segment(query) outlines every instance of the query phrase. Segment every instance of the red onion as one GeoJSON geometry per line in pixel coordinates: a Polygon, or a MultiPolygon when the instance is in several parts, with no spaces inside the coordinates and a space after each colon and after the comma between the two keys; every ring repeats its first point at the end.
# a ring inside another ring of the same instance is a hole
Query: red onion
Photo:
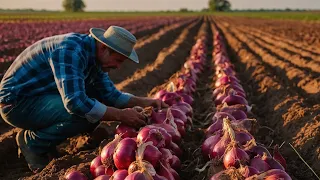
{"type": "Polygon", "coordinates": [[[139,148],[142,148],[138,150],[140,151],[140,150],[142,151],[141,154],[142,159],[147,161],[153,165],[153,167],[158,167],[161,156],[162,158],[162,153],[158,150],[159,149],[151,144],[153,143],[149,141],[149,142],[141,144],[140,144],[139,148]]]}
{"type": "Polygon", "coordinates": [[[110,180],[110,176],[108,175],[102,175],[100,176],[99,176],[93,180],[110,180]]]}
{"type": "Polygon", "coordinates": [[[185,124],[181,119],[175,118],[174,121],[176,123],[178,132],[179,132],[182,137],[185,136],[186,132],[185,128],[185,124]]]}
{"type": "Polygon", "coordinates": [[[220,134],[217,134],[213,135],[206,139],[203,143],[201,147],[202,151],[202,155],[206,158],[209,158],[209,155],[213,148],[218,142],[221,138],[220,134]]]}
{"type": "Polygon", "coordinates": [[[68,180],[87,180],[87,177],[82,173],[78,171],[74,170],[73,170],[69,172],[65,175],[65,179],[68,180]]]}
{"type": "Polygon", "coordinates": [[[284,180],[292,180],[290,176],[284,171],[279,169],[270,169],[272,170],[268,170],[268,171],[258,175],[254,175],[246,179],[247,180],[281,180],[279,179],[284,180]]]}
{"type": "Polygon", "coordinates": [[[228,133],[225,133],[222,137],[216,144],[212,149],[210,153],[210,158],[213,159],[217,157],[218,157],[218,158],[223,156],[227,147],[231,141],[230,137],[229,137],[228,133]]]}
{"type": "Polygon", "coordinates": [[[102,166],[101,157],[99,154],[97,157],[92,160],[90,166],[90,170],[91,174],[93,174],[96,168],[100,166],[101,164],[102,166]]]}
{"type": "Polygon", "coordinates": [[[129,138],[133,137],[136,137],[138,133],[137,132],[134,128],[128,126],[121,123],[122,124],[119,124],[116,128],[116,132],[114,133],[118,134],[122,134],[121,138],[122,136],[122,138],[131,137],[129,138]]]}
{"type": "Polygon", "coordinates": [[[154,126],[161,127],[164,129],[171,135],[172,139],[173,142],[180,143],[181,141],[181,135],[177,129],[174,129],[176,128],[168,124],[163,123],[161,124],[153,124],[154,126]]]}
{"type": "Polygon", "coordinates": [[[147,175],[145,173],[136,171],[136,172],[133,173],[128,175],[125,179],[126,180],[152,180],[152,177],[150,177],[147,175]]]}
{"type": "Polygon", "coordinates": [[[177,102],[181,102],[183,101],[181,96],[175,92],[167,92],[169,93],[165,93],[162,97],[161,99],[167,104],[171,106],[174,104],[179,103],[177,102]]]}
{"type": "Polygon", "coordinates": [[[179,93],[179,94],[182,98],[183,101],[191,105],[193,103],[194,99],[192,98],[193,97],[185,93],[179,93]]]}
{"type": "Polygon", "coordinates": [[[218,131],[222,129],[223,119],[226,118],[227,118],[232,121],[235,121],[235,119],[231,114],[223,112],[219,112],[215,113],[215,114],[212,119],[213,123],[212,125],[207,128],[206,133],[208,135],[213,134],[218,131]]]}
{"type": "Polygon", "coordinates": [[[180,119],[181,120],[185,123],[187,123],[187,117],[184,112],[179,109],[175,108],[168,108],[168,109],[164,111],[168,111],[167,110],[170,109],[173,117],[176,118],[180,119]]]}
{"type": "Polygon", "coordinates": [[[252,135],[249,133],[245,131],[237,131],[236,130],[235,135],[236,143],[237,141],[240,145],[244,145],[247,144],[250,140],[254,139],[252,135]]]}
{"type": "Polygon", "coordinates": [[[92,174],[93,177],[95,178],[102,175],[105,175],[105,172],[106,170],[104,165],[100,165],[102,166],[97,167],[92,174]]]}
{"type": "Polygon", "coordinates": [[[237,95],[231,95],[233,94],[229,95],[224,99],[223,99],[222,103],[227,103],[229,105],[241,104],[248,105],[248,103],[246,99],[241,96],[237,95]]]}
{"type": "Polygon", "coordinates": [[[179,102],[177,103],[173,105],[172,104],[172,108],[176,108],[179,109],[187,115],[187,116],[192,117],[193,113],[193,109],[192,108],[188,103],[184,102],[179,102]]]}
{"type": "Polygon", "coordinates": [[[157,174],[166,178],[168,179],[166,180],[175,180],[175,178],[172,174],[171,171],[160,162],[160,167],[158,171],[157,170],[157,174]]]}
{"type": "Polygon", "coordinates": [[[250,166],[256,169],[260,172],[264,172],[270,169],[270,166],[263,160],[262,159],[260,155],[257,156],[252,159],[251,158],[250,166]]]}
{"type": "MultiPolygon", "coordinates": [[[[140,143],[148,142],[149,141],[153,142],[153,145],[159,148],[164,147],[165,147],[166,143],[166,140],[164,136],[157,127],[153,126],[145,126],[145,127],[141,129],[137,136],[137,141],[140,143]]],[[[166,130],[162,128],[165,132],[166,130]]]]}
{"type": "Polygon", "coordinates": [[[247,164],[248,161],[249,163],[250,158],[248,154],[243,150],[239,148],[235,145],[233,145],[229,151],[228,150],[224,156],[223,161],[225,168],[231,167],[232,166],[238,168],[242,165],[247,164]]]}
{"type": "Polygon", "coordinates": [[[169,161],[170,166],[175,170],[178,171],[181,169],[181,161],[180,160],[177,156],[173,155],[171,159],[169,161]]]}
{"type": "Polygon", "coordinates": [[[239,171],[242,175],[243,177],[247,178],[254,175],[259,173],[259,171],[257,169],[250,166],[246,166],[244,167],[240,167],[239,171]]]}
{"type": "Polygon", "coordinates": [[[153,175],[153,180],[166,180],[168,179],[163,176],[161,176],[157,174],[154,176],[153,175]]]}
{"type": "Polygon", "coordinates": [[[247,150],[251,155],[252,153],[252,156],[260,155],[261,157],[265,154],[266,156],[271,157],[271,155],[269,151],[264,147],[259,145],[255,145],[253,146],[248,150],[247,150]]]}
{"type": "Polygon", "coordinates": [[[125,138],[119,142],[113,155],[113,158],[115,166],[119,169],[127,169],[131,163],[135,160],[135,152],[137,148],[137,144],[136,143],[133,139],[129,138],[125,138]]]}
{"type": "Polygon", "coordinates": [[[172,142],[166,147],[172,151],[173,155],[175,155],[179,157],[181,157],[183,152],[182,151],[181,149],[176,143],[172,142]]]}
{"type": "Polygon", "coordinates": [[[126,170],[116,170],[110,178],[110,180],[124,180],[128,175],[128,171],[126,170]]]}
{"type": "Polygon", "coordinates": [[[245,112],[241,110],[226,110],[224,109],[219,112],[225,112],[231,114],[236,120],[240,120],[248,118],[247,117],[247,116],[245,112]]]}
{"type": "Polygon", "coordinates": [[[115,135],[115,139],[114,140],[110,142],[105,146],[104,147],[101,152],[101,160],[103,164],[107,165],[114,164],[112,163],[113,159],[113,155],[116,147],[121,139],[121,136],[117,135],[115,135]]]}
{"type": "Polygon", "coordinates": [[[279,162],[284,168],[285,170],[286,168],[286,161],[282,156],[279,151],[279,146],[277,145],[279,144],[275,145],[273,154],[273,158],[279,162]]]}

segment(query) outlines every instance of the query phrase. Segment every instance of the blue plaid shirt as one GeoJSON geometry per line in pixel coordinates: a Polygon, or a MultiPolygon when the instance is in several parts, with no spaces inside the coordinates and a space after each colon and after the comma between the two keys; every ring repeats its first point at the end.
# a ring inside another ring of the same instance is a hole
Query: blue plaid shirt
{"type": "Polygon", "coordinates": [[[96,47],[94,38],[85,34],[69,33],[45,38],[35,43],[22,52],[16,59],[5,73],[0,85],[0,103],[12,103],[24,97],[28,97],[53,93],[60,93],[64,106],[68,112],[85,118],[90,122],[95,123],[101,119],[107,109],[106,105],[120,108],[125,106],[132,95],[118,91],[115,87],[113,83],[109,78],[108,74],[103,72],[97,64],[95,60],[96,47]],[[94,89],[97,99],[91,98],[87,96],[86,91],[88,88],[94,89]],[[102,100],[103,104],[96,99],[102,100]]]}

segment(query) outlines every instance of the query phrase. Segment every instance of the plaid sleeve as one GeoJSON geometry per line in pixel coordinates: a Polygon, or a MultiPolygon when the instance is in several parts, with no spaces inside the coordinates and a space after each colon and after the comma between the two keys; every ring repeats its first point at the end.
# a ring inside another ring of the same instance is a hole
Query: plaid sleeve
{"type": "Polygon", "coordinates": [[[104,104],[101,103],[94,99],[89,98],[86,94],[85,90],[84,73],[83,73],[86,66],[86,59],[82,51],[73,47],[71,48],[59,48],[54,51],[49,61],[52,69],[55,81],[63,102],[66,109],[70,114],[74,114],[85,118],[89,121],[93,123],[99,121],[102,117],[107,108],[104,104]]]}
{"type": "Polygon", "coordinates": [[[101,97],[104,103],[109,106],[113,106],[118,108],[122,108],[126,106],[124,105],[127,105],[129,100],[133,95],[128,93],[124,93],[116,89],[116,88],[113,83],[110,79],[107,73],[104,73],[100,68],[95,79],[94,86],[98,93],[99,93],[99,97],[101,97]]]}

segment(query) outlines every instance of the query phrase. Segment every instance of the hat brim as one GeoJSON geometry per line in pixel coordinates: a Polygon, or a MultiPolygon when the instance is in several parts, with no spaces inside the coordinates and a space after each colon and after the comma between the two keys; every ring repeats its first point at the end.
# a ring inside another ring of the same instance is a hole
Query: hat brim
{"type": "Polygon", "coordinates": [[[108,43],[107,39],[103,36],[105,32],[105,30],[104,29],[96,28],[91,28],[89,31],[92,36],[93,37],[98,41],[102,43],[115,51],[123,55],[136,63],[139,63],[139,59],[137,54],[135,50],[133,49],[130,55],[129,56],[121,52],[114,48],[110,45],[108,43]]]}

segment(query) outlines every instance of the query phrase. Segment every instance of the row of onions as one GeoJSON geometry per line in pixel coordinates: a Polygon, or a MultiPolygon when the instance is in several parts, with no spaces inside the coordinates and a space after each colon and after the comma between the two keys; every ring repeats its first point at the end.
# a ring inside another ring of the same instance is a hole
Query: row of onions
{"type": "Polygon", "coordinates": [[[254,132],[256,120],[247,118],[251,113],[251,109],[246,99],[246,94],[240,82],[228,57],[227,52],[221,33],[213,26],[215,32],[214,41],[213,62],[215,66],[215,76],[213,96],[215,105],[217,110],[212,118],[212,124],[206,130],[206,139],[201,147],[204,158],[209,159],[213,162],[214,166],[219,166],[223,167],[222,171],[215,174],[211,177],[211,180],[229,179],[250,180],[258,180],[262,179],[273,180],[291,180],[290,176],[285,172],[286,162],[279,152],[278,144],[274,148],[273,157],[264,145],[256,142],[252,134],[254,132]]]}
{"type": "MultiPolygon", "coordinates": [[[[198,75],[202,71],[206,58],[206,42],[207,40],[206,27],[202,26],[200,31],[203,31],[202,36],[197,39],[196,44],[192,47],[190,56],[181,71],[176,74],[180,75],[170,83],[166,89],[162,89],[155,94],[154,98],[161,99],[171,107],[160,110],[150,107],[145,108],[137,107],[133,108],[142,114],[146,117],[147,125],[138,130],[128,126],[121,124],[116,127],[115,138],[104,147],[96,158],[92,160],[90,167],[91,176],[97,180],[179,180],[180,178],[178,173],[181,167],[181,163],[180,158],[183,152],[179,146],[182,142],[182,138],[186,133],[186,129],[192,127],[192,120],[193,110],[191,106],[193,99],[191,95],[195,91],[195,87],[198,75]]],[[[89,179],[82,173],[74,170],[68,172],[64,177],[68,180],[85,180],[89,179]]]]}

